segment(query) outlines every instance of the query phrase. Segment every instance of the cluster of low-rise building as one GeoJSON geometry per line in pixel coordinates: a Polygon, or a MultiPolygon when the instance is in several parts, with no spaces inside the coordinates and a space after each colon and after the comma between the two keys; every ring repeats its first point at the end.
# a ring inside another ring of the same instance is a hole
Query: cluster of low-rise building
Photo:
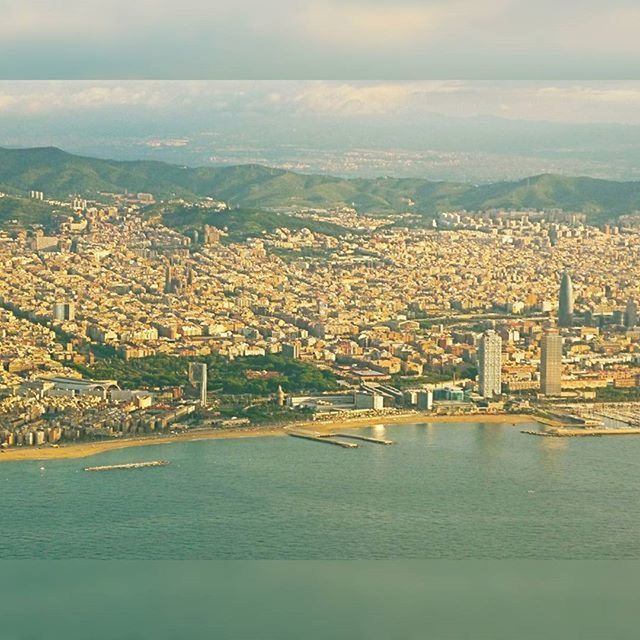
{"type": "MultiPolygon", "coordinates": [[[[94,356],[88,344],[110,346],[126,360],[152,355],[201,356],[217,353],[229,359],[278,353],[334,370],[349,386],[352,408],[377,409],[381,400],[366,384],[393,384],[394,377],[415,377],[417,393],[422,380],[437,374],[468,400],[478,390],[482,397],[540,391],[544,337],[557,312],[561,273],[571,273],[576,323],[562,329],[561,377],[564,391],[592,390],[604,386],[636,386],[640,369],[636,300],[640,298],[640,235],[630,228],[587,226],[583,215],[563,212],[454,212],[440,215],[432,228],[399,227],[398,221],[361,216],[354,211],[296,211],[294,216],[334,222],[344,215],[344,234],[329,235],[291,225],[231,244],[215,226],[215,216],[227,207],[214,200],[201,206],[211,210],[211,224],[181,233],[126,207],[88,207],[85,201],[74,216],[61,219],[57,232],[47,237],[38,230],[3,235],[0,251],[0,384],[9,389],[45,374],[68,375],[76,364],[90,364],[94,356]],[[454,381],[456,373],[480,366],[480,380],[454,381]],[[483,349],[482,342],[486,331],[494,331],[499,355],[483,349]]],[[[114,424],[131,424],[117,416],[114,424]]]]}
{"type": "Polygon", "coordinates": [[[194,402],[173,402],[163,394],[159,397],[147,391],[121,390],[115,380],[90,380],[77,377],[53,376],[24,381],[0,399],[0,447],[53,445],[62,441],[91,440],[161,433],[184,428],[179,424],[197,409],[194,402]]]}

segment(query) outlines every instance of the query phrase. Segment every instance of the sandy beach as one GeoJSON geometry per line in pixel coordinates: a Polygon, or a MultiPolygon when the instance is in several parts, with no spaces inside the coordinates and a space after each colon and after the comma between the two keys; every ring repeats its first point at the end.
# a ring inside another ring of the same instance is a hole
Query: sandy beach
{"type": "Polygon", "coordinates": [[[173,435],[148,436],[96,442],[60,444],[59,447],[46,446],[38,447],[15,447],[0,451],[0,463],[5,462],[25,460],[46,460],[83,458],[112,450],[169,443],[173,442],[256,437],[273,437],[286,435],[286,429],[298,429],[326,433],[352,428],[360,428],[379,424],[390,425],[411,424],[481,422],[485,423],[516,424],[535,422],[535,418],[525,415],[487,414],[469,414],[454,416],[441,416],[424,413],[403,413],[341,420],[293,423],[285,426],[271,426],[237,429],[223,429],[199,430],[173,435]]]}

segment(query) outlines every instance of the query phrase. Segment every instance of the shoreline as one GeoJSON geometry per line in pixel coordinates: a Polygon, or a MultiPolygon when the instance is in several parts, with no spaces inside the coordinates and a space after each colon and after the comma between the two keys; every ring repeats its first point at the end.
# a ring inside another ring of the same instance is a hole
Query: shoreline
{"type": "Polygon", "coordinates": [[[57,449],[51,446],[39,447],[16,447],[5,449],[0,455],[0,464],[5,462],[33,460],[37,461],[84,458],[113,450],[178,442],[223,439],[234,439],[258,437],[279,437],[287,435],[288,429],[306,429],[324,433],[329,433],[337,430],[363,428],[381,424],[387,425],[445,423],[463,423],[478,422],[515,425],[537,421],[534,417],[524,414],[479,414],[449,415],[441,416],[423,413],[403,413],[350,419],[296,422],[280,426],[267,426],[242,429],[202,429],[174,435],[145,436],[134,438],[94,442],[61,444],[57,449]]]}

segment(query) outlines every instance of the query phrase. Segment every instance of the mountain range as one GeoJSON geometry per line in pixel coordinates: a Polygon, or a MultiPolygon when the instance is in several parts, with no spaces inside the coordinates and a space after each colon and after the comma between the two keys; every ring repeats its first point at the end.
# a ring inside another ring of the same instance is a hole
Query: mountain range
{"type": "Polygon", "coordinates": [[[458,209],[477,210],[500,207],[511,208],[560,208],[588,213],[591,222],[601,222],[640,209],[640,182],[621,182],[583,177],[573,177],[545,174],[518,181],[478,185],[413,178],[343,178],[324,175],[310,175],[254,164],[230,166],[189,167],[154,161],[115,161],[74,155],[54,147],[22,149],[0,148],[0,191],[23,197],[31,190],[43,191],[47,197],[66,198],[72,193],[95,199],[101,193],[150,192],[158,199],[211,197],[225,201],[234,207],[258,209],[270,208],[355,206],[359,211],[373,213],[414,212],[427,216],[446,210],[458,209]]]}

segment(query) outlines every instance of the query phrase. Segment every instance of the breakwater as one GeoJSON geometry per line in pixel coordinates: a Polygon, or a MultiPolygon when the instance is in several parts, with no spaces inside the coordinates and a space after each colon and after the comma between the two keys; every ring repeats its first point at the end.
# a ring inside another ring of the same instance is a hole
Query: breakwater
{"type": "Polygon", "coordinates": [[[86,467],[85,466],[84,471],[89,471],[93,472],[98,471],[127,470],[144,468],[165,466],[170,464],[170,462],[165,460],[158,460],[154,461],[140,462],[133,463],[110,465],[86,467]]]}

